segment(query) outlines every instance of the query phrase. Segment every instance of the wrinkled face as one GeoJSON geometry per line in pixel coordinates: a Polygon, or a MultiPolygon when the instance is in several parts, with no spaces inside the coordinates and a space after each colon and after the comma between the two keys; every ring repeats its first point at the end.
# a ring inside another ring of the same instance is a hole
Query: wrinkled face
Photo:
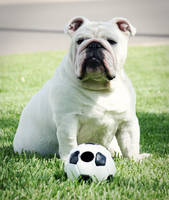
{"type": "Polygon", "coordinates": [[[87,20],[85,23],[81,21],[77,24],[78,23],[74,24],[73,23],[74,27],[70,25],[68,26],[73,29],[72,40],[71,49],[70,47],[71,53],[71,57],[77,78],[84,82],[90,81],[102,82],[104,83],[113,80],[116,76],[119,70],[121,70],[126,58],[127,52],[128,34],[126,34],[121,30],[117,24],[111,21],[107,22],[91,22],[87,20]]]}

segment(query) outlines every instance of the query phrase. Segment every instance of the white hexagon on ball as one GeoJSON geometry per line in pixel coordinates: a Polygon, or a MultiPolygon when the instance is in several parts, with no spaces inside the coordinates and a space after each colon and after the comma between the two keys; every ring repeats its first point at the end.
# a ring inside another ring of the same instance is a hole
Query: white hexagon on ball
{"type": "Polygon", "coordinates": [[[96,144],[89,143],[85,144],[81,144],[75,148],[71,151],[67,160],[65,163],[65,167],[64,168],[67,175],[69,179],[73,181],[73,180],[81,178],[85,180],[91,179],[94,181],[102,181],[111,178],[113,178],[116,171],[116,169],[115,164],[110,152],[104,147],[100,145],[96,144]]]}

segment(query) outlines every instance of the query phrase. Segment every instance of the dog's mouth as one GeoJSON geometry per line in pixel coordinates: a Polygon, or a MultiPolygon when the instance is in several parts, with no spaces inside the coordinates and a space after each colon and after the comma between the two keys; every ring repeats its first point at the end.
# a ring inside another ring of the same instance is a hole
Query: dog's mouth
{"type": "Polygon", "coordinates": [[[91,58],[85,59],[84,63],[84,67],[86,68],[90,68],[94,71],[98,68],[99,68],[103,66],[103,62],[98,58],[94,57],[89,57],[91,58]]]}
{"type": "Polygon", "coordinates": [[[88,79],[104,79],[111,80],[116,77],[110,74],[110,73],[107,66],[106,66],[104,53],[103,52],[105,49],[103,45],[101,43],[97,42],[92,42],[85,48],[86,54],[85,59],[83,60],[81,68],[81,74],[79,78],[79,79],[83,80],[88,79]]]}
{"type": "Polygon", "coordinates": [[[102,61],[98,58],[94,57],[89,58],[85,59],[82,67],[83,69],[82,68],[83,73],[99,73],[97,74],[101,73],[104,73],[105,69],[104,71],[104,65],[102,61]]]}
{"type": "Polygon", "coordinates": [[[99,79],[100,77],[104,77],[108,79],[108,80],[112,80],[114,78],[110,76],[102,60],[101,60],[97,58],[93,57],[91,58],[85,59],[82,66],[81,76],[80,79],[83,80],[84,78],[88,78],[90,77],[94,79],[98,78],[99,79]]]}

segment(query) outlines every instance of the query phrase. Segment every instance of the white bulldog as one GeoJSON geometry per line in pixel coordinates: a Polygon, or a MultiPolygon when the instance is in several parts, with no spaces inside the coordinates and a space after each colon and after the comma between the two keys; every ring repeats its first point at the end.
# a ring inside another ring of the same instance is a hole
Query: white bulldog
{"type": "Polygon", "coordinates": [[[134,159],[140,159],[149,155],[147,154],[139,154],[139,144],[140,134],[138,120],[136,116],[136,98],[134,90],[130,81],[124,71],[123,67],[127,54],[127,48],[129,37],[135,34],[136,30],[125,18],[115,18],[107,22],[98,22],[90,21],[83,17],[76,17],[70,21],[65,30],[71,36],[72,40],[70,50],[68,54],[63,60],[52,78],[44,86],[30,101],[24,109],[22,113],[17,131],[14,140],[14,151],[20,153],[23,151],[37,152],[42,155],[55,154],[63,160],[65,160],[71,150],[79,144],[88,142],[101,144],[112,152],[116,151],[126,157],[134,159]]]}

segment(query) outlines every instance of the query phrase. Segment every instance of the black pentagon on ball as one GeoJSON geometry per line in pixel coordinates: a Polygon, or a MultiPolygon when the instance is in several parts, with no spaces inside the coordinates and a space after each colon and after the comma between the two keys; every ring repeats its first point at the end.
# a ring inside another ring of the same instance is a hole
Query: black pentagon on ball
{"type": "Polygon", "coordinates": [[[106,158],[102,153],[98,152],[96,155],[95,162],[96,166],[105,166],[106,164],[106,158]]]}
{"type": "Polygon", "coordinates": [[[78,156],[80,152],[78,151],[76,151],[71,154],[69,162],[72,164],[77,164],[78,160],[78,156]]]}
{"type": "Polygon", "coordinates": [[[108,182],[112,182],[114,177],[112,176],[114,175],[109,175],[107,178],[107,180],[108,182]]]}
{"type": "Polygon", "coordinates": [[[89,151],[85,151],[87,152],[82,153],[81,156],[80,156],[82,161],[87,162],[91,162],[94,158],[94,154],[91,152],[89,151]]]}
{"type": "Polygon", "coordinates": [[[88,183],[92,182],[92,178],[88,175],[80,175],[78,179],[78,182],[85,181],[86,182],[90,182],[88,183]]]}

